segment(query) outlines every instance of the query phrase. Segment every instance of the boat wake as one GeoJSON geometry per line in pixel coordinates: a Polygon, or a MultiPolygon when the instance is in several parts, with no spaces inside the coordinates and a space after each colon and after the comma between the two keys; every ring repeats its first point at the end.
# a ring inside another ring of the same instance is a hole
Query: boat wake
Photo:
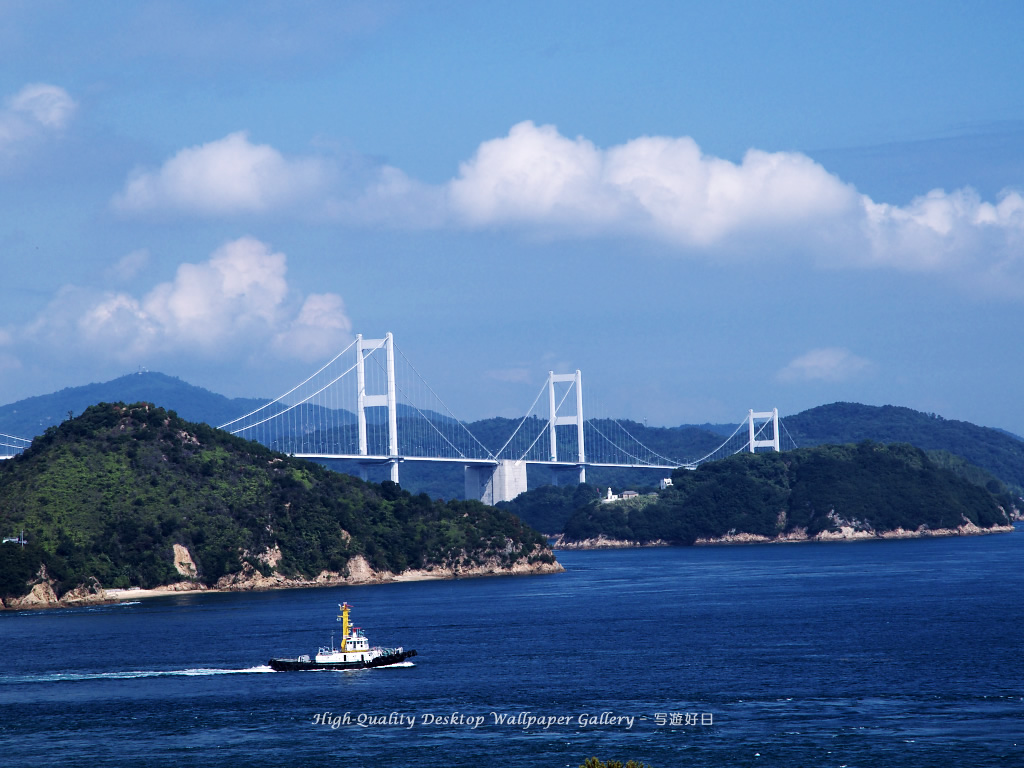
{"type": "Polygon", "coordinates": [[[57,673],[42,675],[29,675],[4,677],[0,678],[0,683],[30,683],[71,682],[109,679],[116,680],[179,676],[190,677],[237,674],[269,673],[273,671],[267,664],[241,669],[192,668],[172,670],[142,670],[107,672],[57,673]]]}

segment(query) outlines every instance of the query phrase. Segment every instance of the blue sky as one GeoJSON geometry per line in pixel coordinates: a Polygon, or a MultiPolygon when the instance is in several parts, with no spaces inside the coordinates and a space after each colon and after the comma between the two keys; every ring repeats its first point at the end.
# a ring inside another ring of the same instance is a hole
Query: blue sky
{"type": "Polygon", "coordinates": [[[548,370],[582,370],[590,410],[659,424],[738,422],[750,407],[791,413],[836,400],[902,405],[1024,433],[1024,410],[1017,397],[1024,368],[1024,87],[1023,6],[1015,2],[725,2],[598,2],[64,3],[0,2],[0,404],[148,367],[230,396],[274,396],[298,381],[358,333],[374,338],[388,331],[457,416],[517,415],[527,408],[548,370]]]}

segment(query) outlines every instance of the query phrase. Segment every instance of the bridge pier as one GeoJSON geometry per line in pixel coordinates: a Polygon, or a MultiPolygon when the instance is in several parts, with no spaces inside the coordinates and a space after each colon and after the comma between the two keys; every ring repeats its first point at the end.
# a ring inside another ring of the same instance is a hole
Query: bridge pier
{"type": "Polygon", "coordinates": [[[501,460],[497,465],[465,465],[465,499],[478,499],[485,504],[492,505],[502,501],[510,501],[527,490],[527,478],[526,463],[522,461],[501,460]]]}
{"type": "Polygon", "coordinates": [[[360,479],[365,481],[369,481],[369,469],[371,466],[375,467],[379,466],[383,463],[389,464],[389,479],[394,483],[399,484],[399,459],[394,458],[383,462],[379,460],[371,461],[358,461],[360,479]]]}
{"type": "Polygon", "coordinates": [[[577,478],[570,482],[573,484],[584,484],[586,481],[586,466],[581,464],[577,467],[567,467],[563,465],[551,465],[550,469],[551,477],[551,485],[558,487],[563,484],[559,481],[564,475],[570,472],[577,472],[577,478]]]}

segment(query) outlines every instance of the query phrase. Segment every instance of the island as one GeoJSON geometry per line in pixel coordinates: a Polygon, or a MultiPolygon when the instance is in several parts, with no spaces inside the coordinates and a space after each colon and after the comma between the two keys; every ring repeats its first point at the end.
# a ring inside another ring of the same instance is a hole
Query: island
{"type": "Polygon", "coordinates": [[[550,489],[544,491],[548,504],[538,508],[538,496],[525,495],[505,507],[552,535],[555,549],[896,538],[1010,532],[1017,513],[1013,493],[995,477],[947,454],[930,455],[910,444],[884,444],[865,441],[857,444],[821,446],[784,452],[744,453],[699,466],[696,470],[677,469],[663,490],[610,500],[596,489],[566,488],[560,496],[550,489]]]}
{"type": "Polygon", "coordinates": [[[17,540],[0,544],[0,598],[5,609],[93,603],[170,591],[269,589],[492,575],[554,573],[562,570],[544,537],[511,514],[473,501],[442,501],[408,493],[392,482],[370,483],[275,451],[200,423],[186,422],[173,412],[148,403],[100,403],[46,431],[20,456],[0,463],[0,530],[18,532],[17,540]]]}

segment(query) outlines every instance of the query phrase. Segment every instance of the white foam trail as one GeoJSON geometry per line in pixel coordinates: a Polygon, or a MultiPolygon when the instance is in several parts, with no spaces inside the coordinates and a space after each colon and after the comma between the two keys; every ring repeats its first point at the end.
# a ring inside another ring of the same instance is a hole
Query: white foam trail
{"type": "Polygon", "coordinates": [[[132,679],[173,676],[204,676],[234,674],[268,673],[273,671],[267,664],[253,667],[241,669],[195,668],[173,670],[141,670],[114,672],[78,673],[59,673],[37,676],[15,676],[7,678],[0,678],[0,682],[14,683],[51,682],[69,682],[89,680],[116,679],[132,679]]]}

